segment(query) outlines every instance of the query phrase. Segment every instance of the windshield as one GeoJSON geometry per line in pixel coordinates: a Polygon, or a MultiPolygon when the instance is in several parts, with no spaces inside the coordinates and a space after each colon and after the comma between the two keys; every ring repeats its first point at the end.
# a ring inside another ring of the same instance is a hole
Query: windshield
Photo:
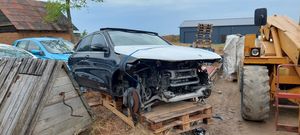
{"type": "Polygon", "coordinates": [[[32,58],[33,56],[24,50],[19,49],[11,47],[0,46],[0,57],[10,57],[25,58],[32,58]]]}
{"type": "Polygon", "coordinates": [[[169,44],[158,36],[152,34],[146,33],[136,33],[132,32],[114,31],[110,31],[108,32],[114,45],[116,46],[120,46],[125,45],[123,46],[132,45],[169,45],[169,44]]]}
{"type": "Polygon", "coordinates": [[[71,50],[74,50],[74,46],[75,46],[73,43],[67,40],[64,40],[63,38],[63,42],[67,45],[68,45],[71,50]]]}
{"type": "Polygon", "coordinates": [[[43,41],[40,41],[41,43],[46,49],[49,53],[60,54],[64,54],[71,53],[73,52],[72,47],[63,41],[61,40],[47,40],[43,41]]]}

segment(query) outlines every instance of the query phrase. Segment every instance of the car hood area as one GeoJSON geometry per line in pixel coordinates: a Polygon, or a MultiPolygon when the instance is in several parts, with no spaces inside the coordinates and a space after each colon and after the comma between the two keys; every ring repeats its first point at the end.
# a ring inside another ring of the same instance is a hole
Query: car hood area
{"type": "Polygon", "coordinates": [[[132,45],[128,46],[115,46],[114,48],[115,52],[124,55],[129,55],[132,57],[139,59],[164,60],[162,61],[176,61],[195,60],[216,60],[221,59],[221,56],[213,52],[208,51],[203,49],[196,48],[186,47],[171,45],[163,45],[165,46],[159,45],[132,45]]]}

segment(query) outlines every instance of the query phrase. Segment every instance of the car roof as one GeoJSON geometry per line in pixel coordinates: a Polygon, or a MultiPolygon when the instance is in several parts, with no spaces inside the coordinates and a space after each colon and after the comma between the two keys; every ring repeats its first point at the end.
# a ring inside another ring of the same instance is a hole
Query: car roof
{"type": "Polygon", "coordinates": [[[129,32],[144,33],[148,33],[156,35],[158,35],[158,33],[149,31],[137,30],[132,29],[118,28],[101,28],[100,31],[120,31],[129,32]]]}
{"type": "Polygon", "coordinates": [[[17,40],[17,41],[28,40],[39,41],[52,40],[61,40],[62,38],[48,37],[34,37],[30,38],[25,38],[17,40]]]}
{"type": "Polygon", "coordinates": [[[17,51],[21,51],[25,52],[29,54],[35,58],[36,58],[34,55],[27,51],[23,49],[15,47],[15,46],[10,45],[6,44],[1,44],[0,42],[0,48],[5,48],[3,49],[7,48],[12,49],[17,51]]]}

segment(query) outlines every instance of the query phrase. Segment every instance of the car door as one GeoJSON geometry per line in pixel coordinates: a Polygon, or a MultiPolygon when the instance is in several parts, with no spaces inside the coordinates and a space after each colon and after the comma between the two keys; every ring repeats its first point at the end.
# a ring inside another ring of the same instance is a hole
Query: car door
{"type": "Polygon", "coordinates": [[[116,64],[115,60],[110,57],[110,53],[111,49],[108,45],[106,41],[104,36],[100,33],[98,33],[87,37],[82,40],[79,44],[77,48],[75,53],[70,57],[69,61],[71,69],[75,77],[75,78],[79,85],[96,89],[106,90],[110,89],[111,79],[112,73],[116,68],[116,64]]]}
{"type": "Polygon", "coordinates": [[[90,51],[92,37],[93,36],[89,35],[80,40],[79,43],[78,43],[74,53],[69,57],[68,64],[70,69],[73,74],[74,78],[80,86],[84,86],[89,87],[89,85],[91,82],[89,80],[90,76],[88,72],[88,68],[91,64],[87,61],[90,51]]]}

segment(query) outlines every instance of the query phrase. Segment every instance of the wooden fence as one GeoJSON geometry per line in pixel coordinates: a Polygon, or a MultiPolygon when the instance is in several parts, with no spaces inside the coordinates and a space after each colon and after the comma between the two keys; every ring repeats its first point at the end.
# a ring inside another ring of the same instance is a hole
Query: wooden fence
{"type": "Polygon", "coordinates": [[[41,134],[53,135],[64,134],[68,135],[73,134],[87,127],[92,121],[92,120],[84,101],[79,95],[67,73],[65,65],[61,62],[51,60],[29,59],[3,58],[5,59],[0,59],[0,134],[10,135],[41,134]]]}

